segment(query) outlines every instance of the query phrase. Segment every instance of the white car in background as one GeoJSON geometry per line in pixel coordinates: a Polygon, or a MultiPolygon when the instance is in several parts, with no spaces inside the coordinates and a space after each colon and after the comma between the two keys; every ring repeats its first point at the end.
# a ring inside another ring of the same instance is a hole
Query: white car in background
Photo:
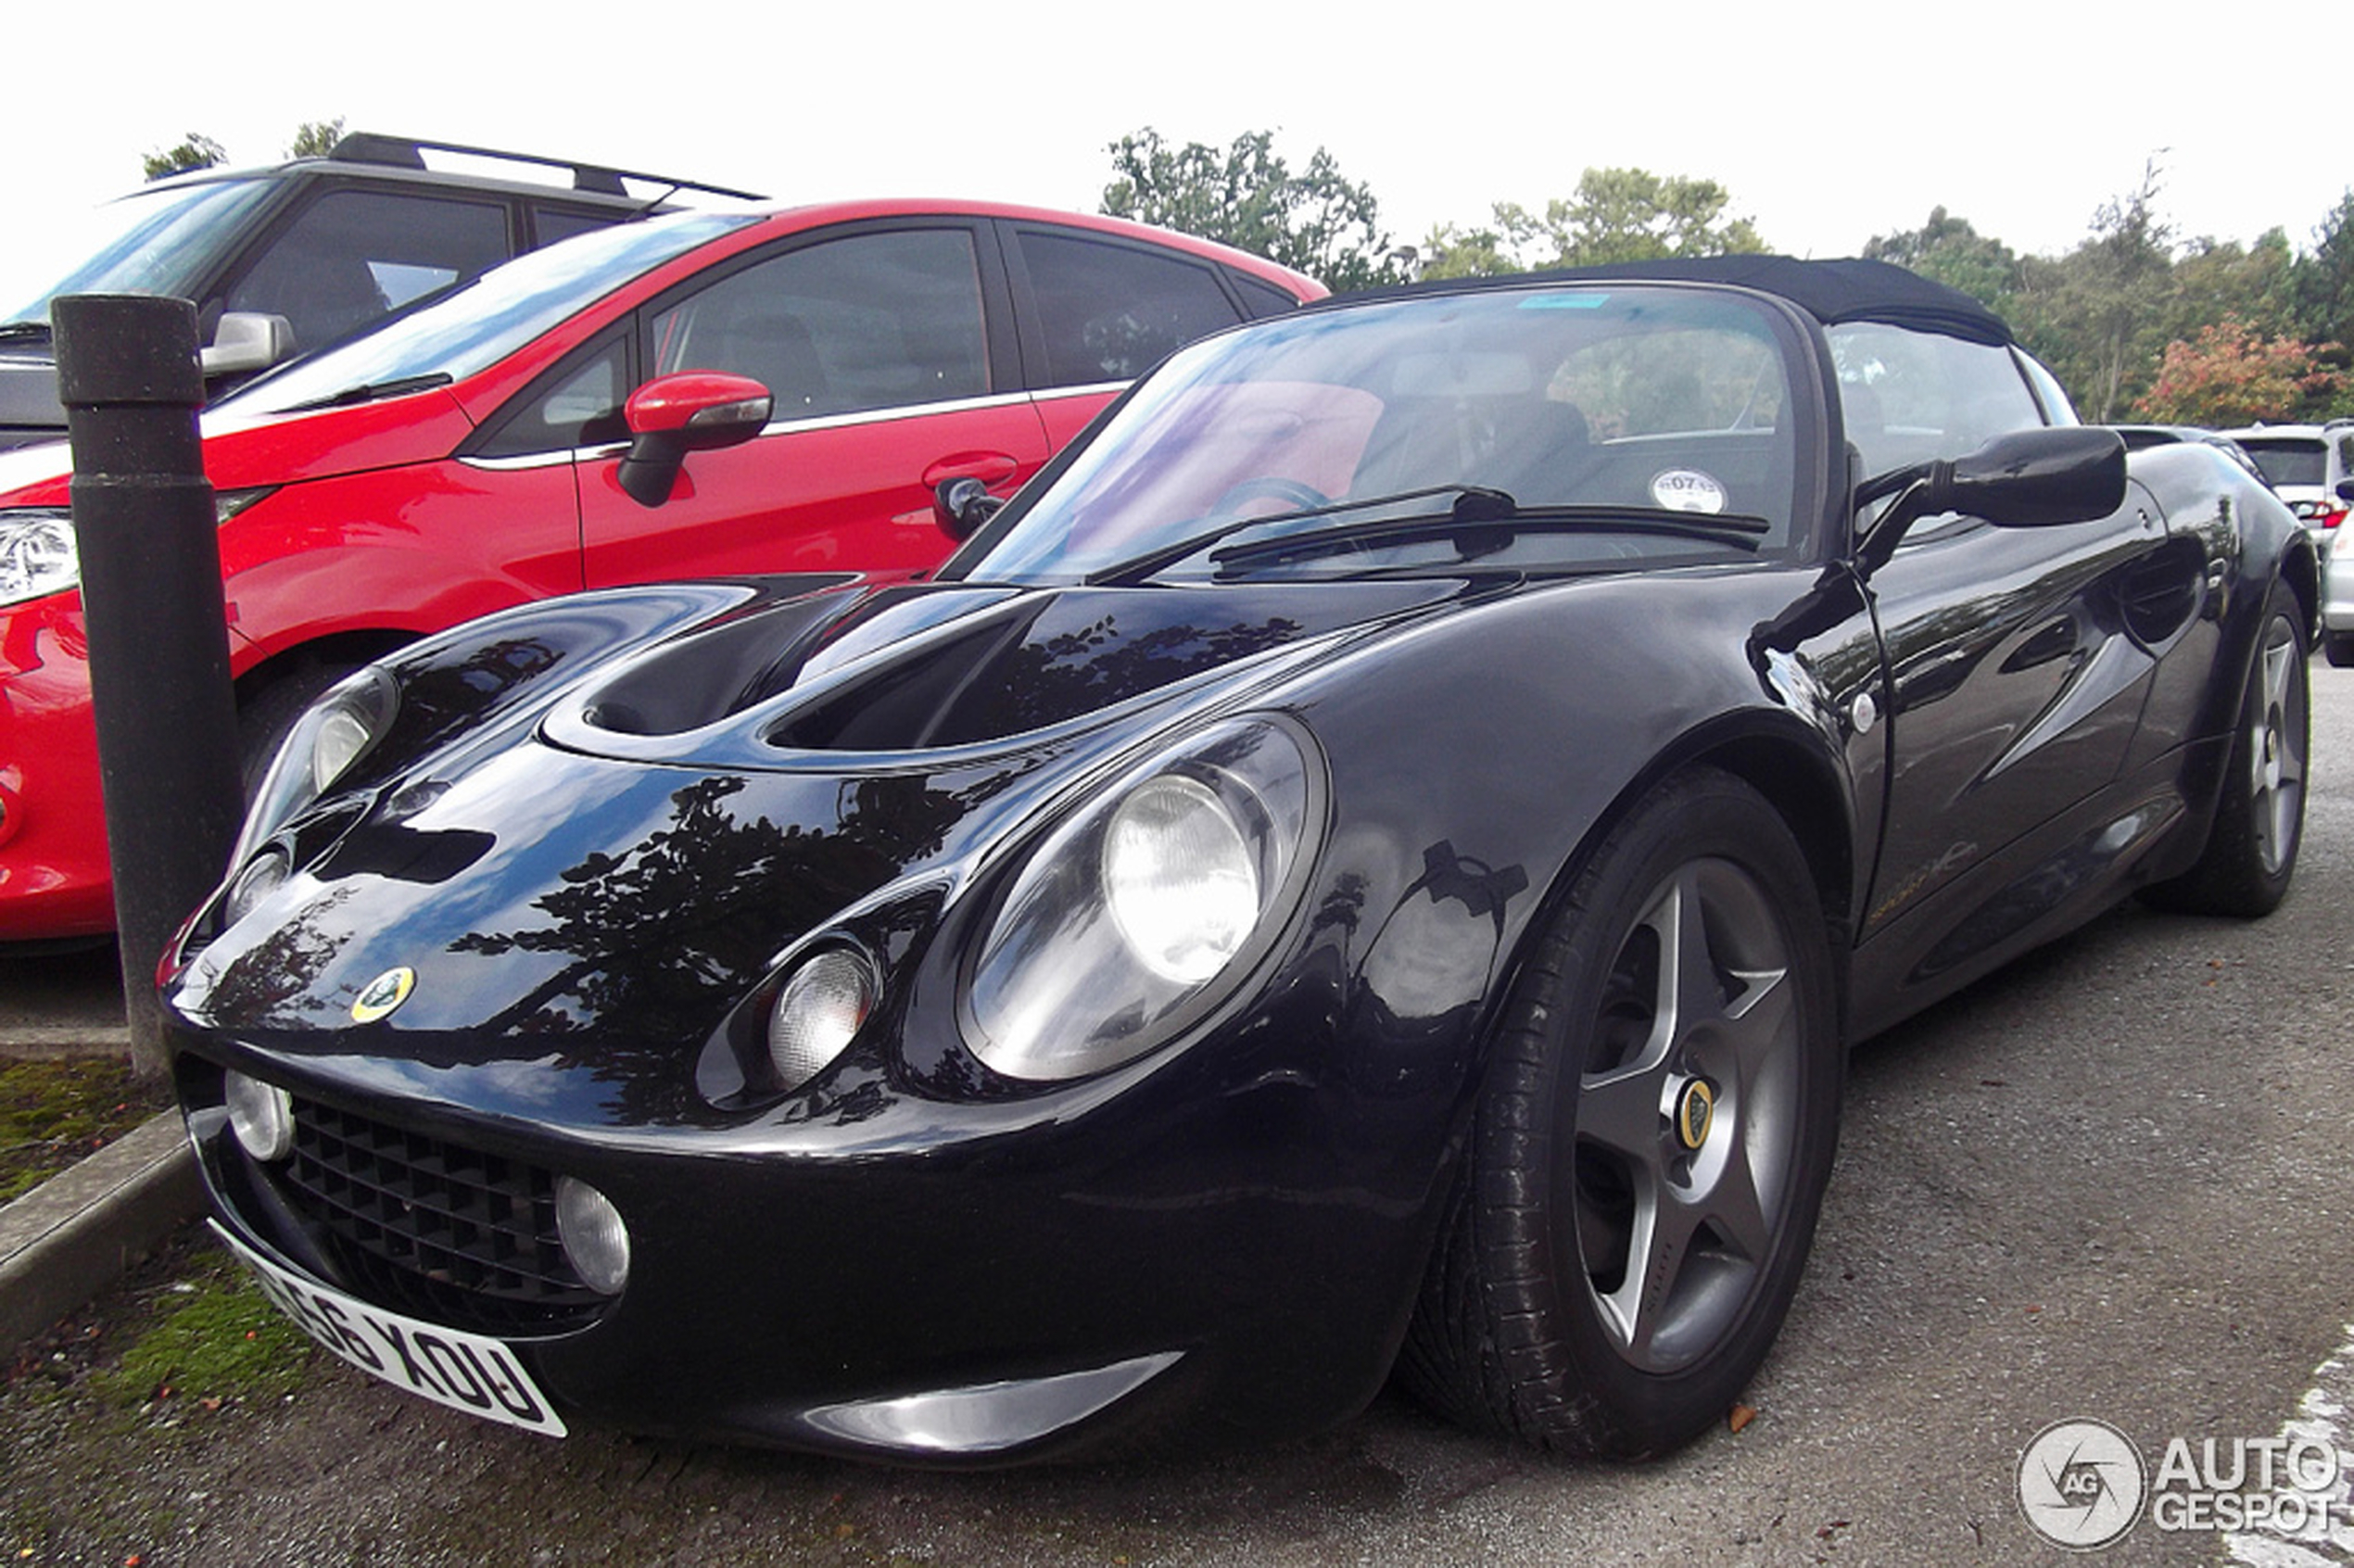
{"type": "Polygon", "coordinates": [[[2325,550],[2324,531],[2336,529],[2346,519],[2353,495],[2347,485],[2354,476],[2354,419],[2336,419],[2322,424],[2262,424],[2221,433],[2237,442],[2256,462],[2270,485],[2313,535],[2315,546],[2325,550]]]}

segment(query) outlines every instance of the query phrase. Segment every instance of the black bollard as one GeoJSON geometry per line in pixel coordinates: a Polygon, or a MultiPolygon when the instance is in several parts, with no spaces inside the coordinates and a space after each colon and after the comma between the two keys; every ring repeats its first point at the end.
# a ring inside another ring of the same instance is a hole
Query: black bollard
{"type": "Polygon", "coordinates": [[[221,879],[244,811],[213,493],[205,476],[196,415],[204,398],[195,308],[185,299],[140,296],[81,296],[57,299],[52,315],[59,386],[74,464],[71,498],[133,1064],[140,1077],[158,1080],[168,1069],[154,978],[166,941],[221,879]]]}

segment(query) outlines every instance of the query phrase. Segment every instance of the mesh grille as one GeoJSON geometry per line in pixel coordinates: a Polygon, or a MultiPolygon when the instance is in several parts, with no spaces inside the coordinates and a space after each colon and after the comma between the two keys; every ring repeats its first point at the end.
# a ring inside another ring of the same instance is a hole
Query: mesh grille
{"type": "Polygon", "coordinates": [[[544,1170],[392,1128],[307,1100],[295,1102],[296,1147],[284,1177],[294,1204],[324,1231],[323,1240],[363,1293],[417,1317],[493,1335],[542,1334],[585,1327],[601,1314],[606,1299],[587,1288],[563,1254],[555,1222],[554,1178],[544,1170]]]}

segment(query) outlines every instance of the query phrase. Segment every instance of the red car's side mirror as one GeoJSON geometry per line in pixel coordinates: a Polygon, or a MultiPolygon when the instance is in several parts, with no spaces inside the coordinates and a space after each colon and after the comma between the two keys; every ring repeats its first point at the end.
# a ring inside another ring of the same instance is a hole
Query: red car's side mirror
{"type": "Polygon", "coordinates": [[[758,435],[768,422],[774,401],[768,388],[753,378],[717,372],[686,371],[656,378],[637,388],[625,404],[625,420],[634,438],[616,475],[624,491],[644,506],[657,506],[668,498],[686,454],[739,444],[758,435]]]}

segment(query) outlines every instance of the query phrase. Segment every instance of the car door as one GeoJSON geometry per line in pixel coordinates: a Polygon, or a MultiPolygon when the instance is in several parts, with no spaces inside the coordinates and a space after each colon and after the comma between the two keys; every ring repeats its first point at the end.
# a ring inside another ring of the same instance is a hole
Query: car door
{"type": "Polygon", "coordinates": [[[896,221],[820,232],[731,262],[639,311],[635,380],[690,370],[730,372],[758,379],[776,399],[766,430],[744,445],[692,454],[666,500],[650,507],[628,497],[618,483],[620,444],[588,455],[578,467],[585,577],[592,588],[701,575],[843,569],[908,573],[936,564],[953,545],[932,514],[932,488],[944,478],[977,475],[1002,496],[1036,471],[1049,455],[1046,433],[1020,382],[1001,266],[981,226],[959,221],[896,221]]]}
{"type": "MultiPolygon", "coordinates": [[[[1881,851],[1861,928],[1862,962],[1898,989],[1935,983],[1991,955],[2065,901],[2093,871],[2080,855],[2108,826],[2100,794],[2118,778],[2133,739],[2157,661],[2133,619],[2133,606],[2171,562],[2164,523],[2142,493],[2130,490],[2123,508],[2107,518],[2050,527],[2001,527],[1958,514],[1921,520],[1868,583],[1886,658],[1889,789],[1881,851]]],[[[1842,380],[1849,431],[1868,472],[1964,454],[1993,435],[2042,422],[2005,348],[1878,327],[1841,347],[1887,373],[1842,380]]]]}

